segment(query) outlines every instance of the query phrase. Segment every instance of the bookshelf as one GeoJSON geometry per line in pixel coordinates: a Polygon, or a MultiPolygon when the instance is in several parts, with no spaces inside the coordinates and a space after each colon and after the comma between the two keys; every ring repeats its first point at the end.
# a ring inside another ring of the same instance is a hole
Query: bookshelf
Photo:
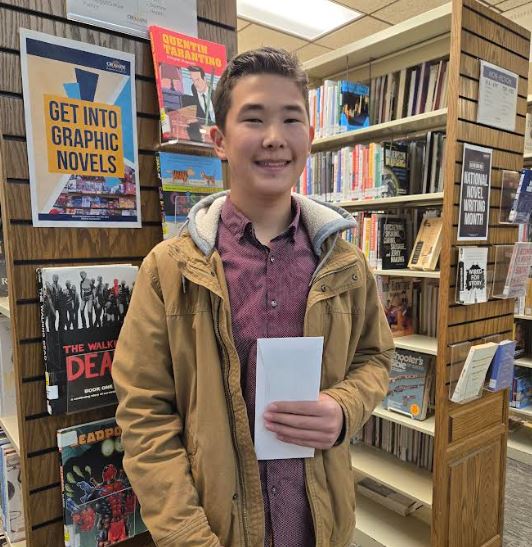
{"type": "Polygon", "coordinates": [[[9,318],[10,318],[9,300],[8,297],[0,297],[0,314],[1,314],[9,318]]]}
{"type": "Polygon", "coordinates": [[[20,446],[19,429],[18,420],[17,416],[8,416],[6,417],[0,417],[0,425],[18,454],[20,455],[20,446]]]}
{"type": "Polygon", "coordinates": [[[437,354],[437,339],[429,336],[416,334],[412,335],[402,336],[394,339],[395,345],[398,348],[409,350],[436,356],[437,354]]]}
{"type": "Polygon", "coordinates": [[[532,357],[528,356],[527,356],[516,359],[515,364],[522,367],[528,368],[532,368],[532,357]]]}
{"type": "Polygon", "coordinates": [[[525,426],[522,426],[514,431],[509,432],[508,437],[508,457],[509,457],[527,465],[532,465],[532,429],[525,426]]]}
{"type": "Polygon", "coordinates": [[[374,275],[384,276],[405,277],[423,278],[440,279],[440,272],[438,271],[408,270],[410,269],[389,269],[385,270],[373,270],[374,275]]]}
{"type": "MultiPolygon", "coordinates": [[[[492,335],[511,336],[513,316],[507,310],[511,304],[494,301],[466,306],[457,306],[454,301],[454,281],[456,276],[458,212],[463,142],[493,148],[491,212],[497,212],[502,169],[520,169],[522,165],[528,84],[530,33],[473,0],[456,0],[447,4],[308,62],[304,66],[313,84],[319,85],[323,79],[345,79],[362,82],[433,59],[448,57],[448,109],[395,121],[316,141],[312,151],[325,151],[359,143],[398,139],[430,130],[444,129],[447,137],[444,164],[444,194],[341,202],[346,209],[376,211],[396,208],[432,206],[441,207],[444,220],[444,229],[439,272],[402,271],[395,274],[422,278],[424,273],[439,280],[439,339],[395,338],[396,346],[436,355],[436,414],[422,423],[377,407],[375,415],[434,436],[434,471],[428,479],[432,503],[430,528],[412,524],[420,519],[396,515],[359,495],[357,501],[357,540],[364,545],[420,545],[446,546],[500,545],[502,536],[506,447],[508,432],[508,402],[506,392],[486,393],[478,400],[462,405],[448,401],[451,345],[492,335]],[[476,124],[479,78],[479,58],[519,74],[516,130],[512,133],[476,124]]],[[[352,459],[354,468],[386,484],[398,480],[387,465],[369,461],[368,454],[355,452],[352,459]]],[[[488,246],[515,242],[517,238],[517,229],[494,222],[489,228],[488,246]]],[[[508,443],[509,454],[523,441],[523,432],[511,434],[508,443]]],[[[395,483],[399,491],[407,490],[395,483]]]]}
{"type": "MultiPolygon", "coordinates": [[[[10,315],[17,397],[18,417],[0,419],[6,427],[8,436],[18,444],[20,456],[27,545],[31,547],[57,547],[64,544],[63,509],[56,433],[58,429],[115,415],[115,408],[101,409],[81,414],[49,416],[46,407],[45,384],[38,297],[35,270],[44,266],[74,266],[82,264],[129,263],[139,265],[146,254],[162,237],[155,154],[160,144],[159,114],[150,45],[148,40],[67,20],[66,2],[12,0],[0,4],[0,64],[0,192],[2,221],[9,288],[9,299],[0,303],[0,313],[10,315]],[[32,224],[29,177],[20,66],[20,48],[18,31],[20,27],[39,31],[135,54],[137,126],[140,191],[142,206],[142,227],[138,229],[34,228],[32,224]]],[[[236,2],[232,0],[211,1],[197,0],[198,37],[226,44],[228,58],[236,54],[236,2]]],[[[126,547],[155,547],[148,533],[121,543],[126,547]]]]}
{"type": "Polygon", "coordinates": [[[532,419],[532,405],[530,405],[522,408],[518,408],[510,407],[510,413],[530,419],[532,419]]]}

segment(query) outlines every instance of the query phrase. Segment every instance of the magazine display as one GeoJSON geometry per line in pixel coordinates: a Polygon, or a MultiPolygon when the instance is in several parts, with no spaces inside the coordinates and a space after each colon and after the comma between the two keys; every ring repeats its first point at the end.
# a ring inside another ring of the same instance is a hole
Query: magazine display
{"type": "Polygon", "coordinates": [[[62,493],[64,516],[64,538],[66,547],[81,547],[110,546],[144,532],[146,528],[140,516],[140,507],[123,468],[123,448],[121,444],[121,431],[114,418],[92,422],[62,429],[56,433],[60,456],[62,493]]]}
{"type": "Polygon", "coordinates": [[[391,366],[389,390],[384,404],[387,409],[407,415],[416,420],[422,420],[426,419],[432,378],[431,364],[433,360],[432,356],[404,349],[396,349],[391,366]]]}
{"type": "Polygon", "coordinates": [[[149,27],[160,112],[162,142],[190,142],[211,146],[212,142],[209,133],[209,127],[214,125],[214,110],[212,100],[213,93],[227,63],[226,50],[224,45],[180,34],[158,26],[149,27]]]}
{"type": "Polygon", "coordinates": [[[203,198],[210,194],[223,190],[222,162],[216,157],[168,153],[162,152],[157,155],[157,166],[160,183],[160,199],[162,216],[163,238],[168,239],[177,235],[191,208],[203,198]]]}
{"type": "Polygon", "coordinates": [[[116,396],[111,375],[112,362],[117,339],[128,308],[138,268],[130,265],[87,266],[73,267],[54,267],[37,269],[41,307],[41,320],[48,407],[49,414],[71,413],[116,404],[116,396]]]}

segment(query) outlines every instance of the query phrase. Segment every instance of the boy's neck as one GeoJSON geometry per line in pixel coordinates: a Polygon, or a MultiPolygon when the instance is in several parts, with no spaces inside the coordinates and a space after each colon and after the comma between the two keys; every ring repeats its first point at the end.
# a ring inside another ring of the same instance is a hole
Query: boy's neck
{"type": "Polygon", "coordinates": [[[255,235],[259,242],[264,245],[269,246],[270,241],[285,231],[292,222],[291,193],[270,198],[242,196],[235,192],[231,192],[230,198],[234,205],[252,222],[255,235]]]}

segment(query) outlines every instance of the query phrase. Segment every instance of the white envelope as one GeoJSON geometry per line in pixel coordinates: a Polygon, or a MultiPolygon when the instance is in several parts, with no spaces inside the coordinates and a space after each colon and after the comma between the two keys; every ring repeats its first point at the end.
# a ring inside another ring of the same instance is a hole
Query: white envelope
{"type": "Polygon", "coordinates": [[[291,338],[280,338],[258,339],[257,344],[255,417],[255,449],[258,460],[265,460],[314,457],[314,448],[304,447],[283,442],[277,439],[274,433],[265,428],[263,414],[269,404],[276,401],[317,401],[319,397],[323,343],[323,337],[295,337],[291,338]]]}

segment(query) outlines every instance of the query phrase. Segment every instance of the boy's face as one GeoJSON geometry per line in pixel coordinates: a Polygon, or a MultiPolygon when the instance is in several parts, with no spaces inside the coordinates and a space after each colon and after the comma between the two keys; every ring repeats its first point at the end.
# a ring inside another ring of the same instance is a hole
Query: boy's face
{"type": "Polygon", "coordinates": [[[314,131],[310,126],[302,93],[294,82],[286,77],[268,74],[247,75],[237,82],[231,93],[231,103],[226,118],[225,131],[215,127],[210,130],[217,154],[220,158],[228,161],[231,171],[231,190],[241,197],[272,197],[289,194],[302,172],[309,153],[314,131]]]}

